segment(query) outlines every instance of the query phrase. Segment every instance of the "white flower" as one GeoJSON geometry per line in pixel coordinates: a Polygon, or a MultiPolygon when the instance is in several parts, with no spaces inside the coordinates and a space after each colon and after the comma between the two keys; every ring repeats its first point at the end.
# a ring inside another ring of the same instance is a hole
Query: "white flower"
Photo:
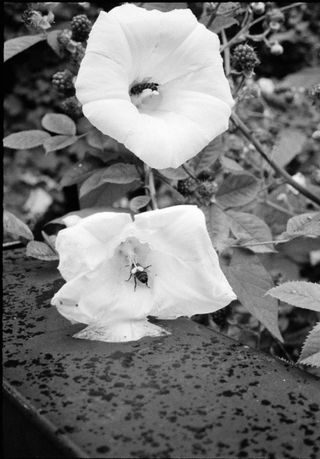
{"type": "Polygon", "coordinates": [[[96,128],[120,142],[151,167],[158,168],[177,167],[200,152],[209,142],[228,128],[228,121],[233,103],[229,85],[224,73],[219,48],[218,36],[199,23],[196,18],[189,9],[182,9],[165,12],[154,10],[148,11],[131,4],[126,4],[112,9],[109,13],[101,12],[90,33],[85,56],[82,61],[76,82],[76,94],[83,107],[83,113],[96,128]]]}
{"type": "Polygon", "coordinates": [[[60,256],[59,269],[66,282],[53,298],[52,303],[62,315],[73,322],[80,322],[89,325],[74,337],[106,341],[126,341],[137,340],[144,336],[159,336],[166,333],[162,328],[148,322],[147,316],[154,316],[160,319],[174,319],[180,316],[189,316],[215,311],[229,304],[236,297],[219,266],[218,257],[212,246],[206,227],[203,213],[195,206],[182,205],[143,213],[136,216],[133,222],[129,214],[108,212],[98,213],[82,219],[66,219],[66,224],[73,225],[57,233],[56,248],[60,256]]]}

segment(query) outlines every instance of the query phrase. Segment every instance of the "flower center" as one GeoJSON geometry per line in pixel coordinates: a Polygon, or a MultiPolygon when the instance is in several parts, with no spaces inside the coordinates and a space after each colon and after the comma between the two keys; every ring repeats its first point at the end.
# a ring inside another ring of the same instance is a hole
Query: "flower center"
{"type": "Polygon", "coordinates": [[[154,109],[158,106],[161,99],[159,88],[159,84],[152,82],[144,82],[135,84],[131,87],[129,92],[132,102],[138,109],[147,111],[154,109]]]}

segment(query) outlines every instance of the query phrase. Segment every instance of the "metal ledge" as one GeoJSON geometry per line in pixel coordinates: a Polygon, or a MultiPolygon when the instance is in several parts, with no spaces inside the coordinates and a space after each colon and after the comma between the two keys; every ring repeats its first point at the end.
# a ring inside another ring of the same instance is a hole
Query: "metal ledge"
{"type": "MultiPolygon", "coordinates": [[[[34,427],[39,436],[34,442],[47,441],[47,455],[37,457],[55,457],[53,446],[60,451],[61,457],[193,458],[302,458],[315,459],[319,457],[320,385],[317,378],[239,344],[189,320],[162,321],[162,325],[171,332],[171,336],[152,339],[147,338],[131,343],[101,343],[73,339],[72,335],[84,326],[71,325],[50,306],[50,299],[63,283],[54,262],[42,262],[26,258],[22,249],[4,253],[4,351],[3,356],[6,391],[23,416],[21,422],[34,427]]],[[[7,444],[17,439],[7,437],[7,444]]]]}

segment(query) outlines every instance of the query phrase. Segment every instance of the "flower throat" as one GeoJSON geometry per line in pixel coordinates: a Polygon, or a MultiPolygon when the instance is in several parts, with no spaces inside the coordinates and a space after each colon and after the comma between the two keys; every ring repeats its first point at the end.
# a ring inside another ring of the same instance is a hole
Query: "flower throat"
{"type": "Polygon", "coordinates": [[[151,82],[149,83],[146,82],[144,83],[135,84],[130,90],[130,95],[132,96],[136,96],[142,93],[145,89],[149,89],[152,91],[157,91],[158,89],[159,84],[151,82]]]}

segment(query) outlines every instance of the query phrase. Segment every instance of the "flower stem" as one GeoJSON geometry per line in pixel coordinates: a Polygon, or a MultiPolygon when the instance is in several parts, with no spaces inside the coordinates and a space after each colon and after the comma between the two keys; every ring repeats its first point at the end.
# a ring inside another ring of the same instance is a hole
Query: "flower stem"
{"type": "Polygon", "coordinates": [[[257,139],[255,139],[251,132],[237,114],[233,113],[231,116],[231,119],[235,125],[242,133],[255,147],[258,152],[273,169],[280,175],[284,178],[287,183],[288,183],[306,197],[313,202],[320,205],[320,199],[304,187],[298,183],[283,169],[274,162],[268,155],[265,151],[263,147],[257,139]]]}
{"type": "Polygon", "coordinates": [[[156,198],[156,191],[155,186],[153,173],[151,168],[145,164],[144,163],[145,179],[145,186],[148,191],[151,201],[152,208],[153,210],[158,209],[158,206],[156,198]]]}

